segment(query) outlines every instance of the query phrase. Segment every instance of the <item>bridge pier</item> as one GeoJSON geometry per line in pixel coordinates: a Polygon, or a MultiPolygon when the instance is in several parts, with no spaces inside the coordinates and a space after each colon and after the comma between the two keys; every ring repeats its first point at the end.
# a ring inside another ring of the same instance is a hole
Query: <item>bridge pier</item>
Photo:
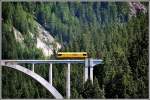
{"type": "Polygon", "coordinates": [[[52,86],[52,63],[50,63],[49,72],[49,82],[52,86]]]}
{"type": "Polygon", "coordinates": [[[93,59],[90,59],[89,63],[91,64],[89,66],[90,70],[90,79],[93,85],[93,59]]]}
{"type": "Polygon", "coordinates": [[[84,72],[85,70],[84,75],[85,73],[84,77],[84,81],[85,83],[88,79],[88,77],[91,81],[93,85],[93,59],[85,59],[85,68],[84,72]]]}
{"type": "Polygon", "coordinates": [[[67,80],[66,87],[66,91],[67,95],[66,93],[68,99],[70,99],[70,63],[68,63],[67,72],[67,80]]]}
{"type": "Polygon", "coordinates": [[[34,73],[34,64],[32,64],[32,70],[34,73]]]}
{"type": "Polygon", "coordinates": [[[91,66],[90,71],[90,79],[93,85],[93,68],[91,66]]]}
{"type": "Polygon", "coordinates": [[[84,75],[85,73],[84,77],[84,81],[85,83],[88,79],[88,68],[83,68],[85,69],[84,72],[85,70],[84,75]]]}
{"type": "Polygon", "coordinates": [[[84,74],[84,82],[86,82],[88,78],[88,59],[85,59],[85,63],[84,74]]]}

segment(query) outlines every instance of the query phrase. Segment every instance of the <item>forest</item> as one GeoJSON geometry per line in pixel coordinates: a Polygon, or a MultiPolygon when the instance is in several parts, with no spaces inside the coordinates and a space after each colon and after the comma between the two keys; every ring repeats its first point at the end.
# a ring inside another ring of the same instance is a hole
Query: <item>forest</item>
{"type": "MultiPolygon", "coordinates": [[[[86,83],[83,82],[84,70],[84,65],[77,64],[71,65],[71,99],[94,98],[148,98],[149,91],[148,82],[148,63],[149,59],[148,50],[148,40],[149,42],[148,33],[148,26],[149,22],[148,15],[148,2],[141,2],[137,3],[146,9],[144,13],[143,8],[134,9],[137,12],[133,12],[133,7],[127,2],[2,2],[2,59],[56,59],[54,55],[48,58],[44,56],[40,49],[36,48],[36,33],[36,28],[34,23],[37,22],[43,26],[63,47],[58,51],[69,51],[80,52],[84,51],[89,53],[91,58],[103,59],[105,64],[99,65],[94,67],[94,78],[93,85],[89,79],[86,83]],[[15,39],[13,28],[16,28],[23,35],[24,39],[24,43],[25,47],[23,47],[21,43],[18,43],[15,39]],[[34,33],[35,37],[31,38],[29,35],[30,32],[34,33]]],[[[8,68],[2,67],[2,98],[54,98],[48,91],[37,82],[31,78],[18,71],[8,68]]],[[[55,64],[53,68],[53,84],[56,89],[66,98],[66,65],[55,64]]],[[[39,74],[47,80],[48,80],[48,66],[50,66],[46,64],[36,65],[35,72],[39,74]]],[[[27,68],[31,69],[31,65],[24,64],[27,68]]]]}

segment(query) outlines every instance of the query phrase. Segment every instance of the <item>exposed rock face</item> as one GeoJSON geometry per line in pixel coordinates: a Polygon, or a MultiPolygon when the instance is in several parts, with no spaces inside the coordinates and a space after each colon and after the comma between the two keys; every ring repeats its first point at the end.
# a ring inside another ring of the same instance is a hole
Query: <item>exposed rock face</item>
{"type": "Polygon", "coordinates": [[[147,10],[144,5],[139,2],[131,2],[129,3],[130,9],[131,13],[130,11],[130,16],[135,16],[136,18],[136,14],[139,12],[143,12],[144,14],[148,11],[147,10]]]}
{"type": "Polygon", "coordinates": [[[53,52],[56,51],[57,52],[61,47],[61,45],[57,42],[55,40],[50,34],[49,32],[44,29],[41,25],[37,23],[37,30],[38,34],[37,41],[37,48],[43,49],[42,50],[44,55],[47,56],[53,55],[53,52]]]}
{"type": "Polygon", "coordinates": [[[22,45],[20,46],[25,47],[24,41],[24,37],[23,36],[17,29],[13,27],[13,30],[16,41],[22,44],[22,45]]]}
{"type": "MultiPolygon", "coordinates": [[[[35,24],[37,28],[36,32],[37,31],[36,35],[37,33],[37,37],[36,40],[37,40],[36,44],[37,48],[41,49],[44,55],[45,56],[49,56],[53,55],[54,51],[57,52],[61,47],[61,45],[57,42],[55,40],[50,34],[50,33],[43,28],[39,23],[35,22],[37,24],[35,24]]],[[[16,41],[22,44],[22,46],[25,46],[24,42],[24,38],[23,36],[17,29],[13,28],[14,34],[16,41]]],[[[34,35],[34,34],[30,32],[28,33],[32,38],[34,35]]]]}

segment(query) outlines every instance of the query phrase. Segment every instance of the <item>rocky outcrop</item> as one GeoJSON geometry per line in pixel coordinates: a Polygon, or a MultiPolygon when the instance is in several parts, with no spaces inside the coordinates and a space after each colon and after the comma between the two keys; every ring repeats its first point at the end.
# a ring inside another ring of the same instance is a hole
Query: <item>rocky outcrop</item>
{"type": "MultiPolygon", "coordinates": [[[[36,43],[37,48],[41,49],[45,57],[46,56],[50,56],[54,54],[54,52],[57,52],[61,47],[61,45],[57,42],[56,41],[53,37],[54,36],[51,36],[49,32],[44,29],[39,23],[35,22],[36,28],[37,26],[36,34],[37,36],[36,41],[35,45],[36,43]]],[[[17,42],[21,43],[21,45],[25,47],[24,40],[24,38],[21,32],[20,33],[17,29],[13,28],[14,35],[17,42]]],[[[28,34],[32,37],[34,36],[34,33],[29,32],[28,34]]]]}
{"type": "Polygon", "coordinates": [[[141,12],[145,14],[147,11],[146,7],[142,4],[139,2],[129,2],[130,12],[130,16],[135,16],[136,18],[136,14],[139,12],[141,12]]]}
{"type": "Polygon", "coordinates": [[[42,50],[44,55],[47,56],[53,55],[54,51],[57,52],[61,47],[61,45],[57,42],[55,40],[50,34],[50,33],[43,28],[40,24],[36,23],[37,27],[37,33],[38,31],[37,38],[37,48],[43,49],[42,50]]]}

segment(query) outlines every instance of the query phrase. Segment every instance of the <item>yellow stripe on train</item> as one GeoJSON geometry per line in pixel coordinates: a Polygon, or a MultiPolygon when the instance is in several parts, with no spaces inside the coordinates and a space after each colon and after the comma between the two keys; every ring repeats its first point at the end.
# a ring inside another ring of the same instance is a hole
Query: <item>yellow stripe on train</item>
{"type": "Polygon", "coordinates": [[[62,59],[84,59],[88,57],[87,52],[58,52],[57,54],[57,58],[62,59]]]}

